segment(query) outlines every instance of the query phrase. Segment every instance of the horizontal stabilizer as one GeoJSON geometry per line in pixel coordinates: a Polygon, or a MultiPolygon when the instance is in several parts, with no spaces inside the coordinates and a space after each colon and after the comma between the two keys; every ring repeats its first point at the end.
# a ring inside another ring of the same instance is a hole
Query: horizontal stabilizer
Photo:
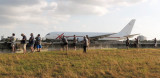
{"type": "Polygon", "coordinates": [[[125,36],[123,37],[127,37],[130,38],[137,35],[141,35],[139,34],[134,34],[125,36]]]}
{"type": "Polygon", "coordinates": [[[112,33],[110,34],[102,35],[91,37],[90,38],[95,40],[96,39],[108,37],[117,33],[112,33]]]}

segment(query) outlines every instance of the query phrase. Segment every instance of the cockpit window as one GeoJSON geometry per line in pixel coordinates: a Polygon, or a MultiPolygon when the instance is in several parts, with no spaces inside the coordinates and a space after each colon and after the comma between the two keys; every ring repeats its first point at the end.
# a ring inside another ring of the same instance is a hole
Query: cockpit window
{"type": "Polygon", "coordinates": [[[50,35],[50,33],[46,34],[49,35],[50,35]]]}

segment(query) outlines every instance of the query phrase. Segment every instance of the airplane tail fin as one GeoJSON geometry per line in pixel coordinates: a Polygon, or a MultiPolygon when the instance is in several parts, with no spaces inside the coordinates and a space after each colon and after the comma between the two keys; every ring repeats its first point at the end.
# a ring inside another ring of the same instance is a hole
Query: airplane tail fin
{"type": "Polygon", "coordinates": [[[134,19],[132,19],[122,30],[118,33],[119,35],[124,36],[130,35],[134,25],[136,20],[134,19]]]}

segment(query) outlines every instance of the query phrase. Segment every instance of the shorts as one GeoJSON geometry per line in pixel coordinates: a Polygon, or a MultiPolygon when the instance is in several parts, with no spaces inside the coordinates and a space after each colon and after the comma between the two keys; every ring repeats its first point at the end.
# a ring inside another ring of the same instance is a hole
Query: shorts
{"type": "Polygon", "coordinates": [[[78,43],[73,43],[73,46],[76,46],[77,44],[78,43]]]}
{"type": "Polygon", "coordinates": [[[61,46],[65,47],[68,47],[68,43],[65,43],[61,46]]]}
{"type": "Polygon", "coordinates": [[[126,44],[126,46],[129,46],[129,44],[126,44]]]}
{"type": "Polygon", "coordinates": [[[42,48],[42,45],[37,45],[37,48],[42,48]]]}
{"type": "Polygon", "coordinates": [[[34,44],[29,44],[30,47],[34,47],[34,44]]]}
{"type": "Polygon", "coordinates": [[[26,44],[22,44],[23,51],[24,50],[26,49],[26,44]]]}
{"type": "Polygon", "coordinates": [[[62,44],[65,46],[69,44],[67,43],[62,44]]]}
{"type": "Polygon", "coordinates": [[[16,44],[15,43],[11,43],[11,47],[15,47],[16,44]]]}

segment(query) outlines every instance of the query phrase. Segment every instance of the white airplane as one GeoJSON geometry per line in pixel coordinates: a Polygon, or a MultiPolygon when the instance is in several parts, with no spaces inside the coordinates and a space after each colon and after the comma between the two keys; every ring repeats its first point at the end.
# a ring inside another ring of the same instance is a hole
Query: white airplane
{"type": "Polygon", "coordinates": [[[136,35],[140,35],[138,34],[134,34],[130,35],[134,25],[135,21],[135,19],[132,19],[120,32],[116,33],[107,33],[93,32],[51,32],[46,35],[45,38],[49,40],[59,40],[63,37],[61,36],[64,36],[68,39],[72,40],[73,39],[73,35],[77,35],[76,36],[80,42],[81,41],[82,41],[84,36],[88,35],[88,37],[92,40],[123,40],[127,38],[127,37],[130,38],[136,35]]]}

